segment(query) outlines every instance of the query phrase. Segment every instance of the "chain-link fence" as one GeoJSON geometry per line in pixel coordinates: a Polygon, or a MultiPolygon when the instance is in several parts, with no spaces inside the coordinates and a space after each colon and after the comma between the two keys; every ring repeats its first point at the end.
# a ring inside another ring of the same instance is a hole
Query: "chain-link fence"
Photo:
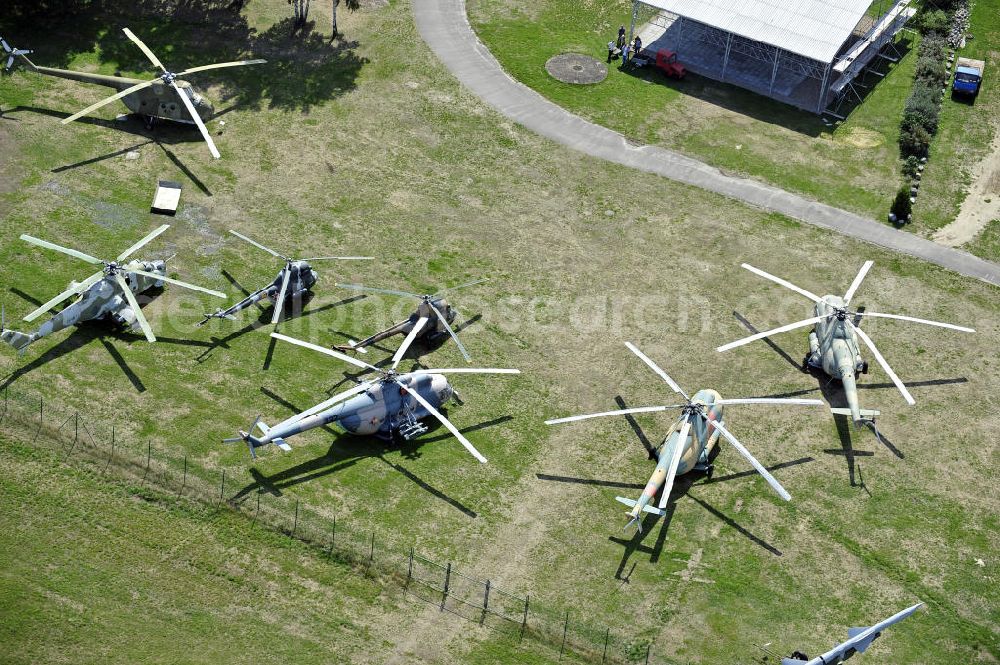
{"type": "Polygon", "coordinates": [[[567,661],[632,664],[669,662],[652,656],[650,643],[626,639],[609,629],[529,596],[517,594],[496,586],[488,579],[458,569],[452,562],[439,563],[371,529],[363,529],[345,520],[322,514],[294,497],[271,493],[262,484],[254,490],[238,489],[234,470],[205,468],[182,453],[149,439],[139,442],[123,438],[116,425],[92,420],[80,411],[66,409],[45,399],[16,393],[6,386],[1,393],[0,429],[7,437],[55,452],[64,462],[93,473],[243,515],[250,529],[267,528],[308,544],[334,563],[346,565],[387,585],[396,584],[410,595],[451,614],[507,634],[519,640],[528,640],[567,661]]]}

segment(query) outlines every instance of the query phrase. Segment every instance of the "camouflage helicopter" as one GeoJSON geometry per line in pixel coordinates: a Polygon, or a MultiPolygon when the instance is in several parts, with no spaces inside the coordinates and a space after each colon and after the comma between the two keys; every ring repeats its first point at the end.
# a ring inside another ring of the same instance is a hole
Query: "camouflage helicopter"
{"type": "Polygon", "coordinates": [[[168,71],[148,47],[127,28],[122,28],[125,35],[137,45],[156,68],[162,70],[162,74],[149,81],[45,67],[35,65],[27,56],[31,51],[14,48],[0,38],[0,45],[9,56],[6,68],[11,69],[17,56],[22,58],[33,71],[41,74],[115,88],[117,93],[62,120],[66,124],[120,98],[132,113],[141,114],[148,127],[152,127],[154,120],[158,118],[197,126],[214,158],[218,159],[220,155],[204,123],[213,117],[214,109],[210,101],[198,93],[190,83],[179,78],[186,75],[214,69],[266,63],[266,60],[258,59],[219,63],[194,67],[176,73],[168,71]]]}
{"type": "Polygon", "coordinates": [[[880,412],[860,408],[856,380],[861,373],[867,374],[869,364],[862,359],[858,343],[859,337],[895,385],[909,405],[915,404],[913,397],[868,336],[860,327],[862,317],[883,318],[914,322],[971,333],[976,331],[970,328],[907,316],[848,309],[852,299],[874,262],[866,261],[843,297],[832,295],[820,297],[783,279],[744,263],[743,268],[796,292],[815,302],[813,317],[763,332],[720,346],[717,350],[721,352],[776,334],[809,326],[815,327],[809,335],[809,351],[803,362],[804,368],[818,368],[833,378],[841,380],[849,407],[845,409],[833,408],[832,412],[839,415],[850,415],[856,424],[870,423],[880,412]]]}
{"type": "Polygon", "coordinates": [[[392,358],[392,364],[387,371],[337,351],[274,332],[271,337],[328,355],[358,367],[377,372],[378,378],[363,382],[271,427],[264,424],[258,415],[247,431],[240,431],[238,437],[223,439],[227,442],[245,441],[253,458],[257,457],[255,450],[270,443],[285,451],[292,450],[285,439],[302,432],[333,423],[338,425],[351,434],[376,436],[389,439],[398,434],[405,440],[410,440],[429,430],[420,420],[430,417],[437,419],[480,463],[487,463],[486,459],[438,409],[454,396],[455,392],[445,375],[452,374],[519,374],[517,369],[466,368],[422,369],[400,374],[396,368],[425,323],[419,323],[414,326],[392,358]],[[261,430],[262,436],[254,436],[255,428],[261,430]]]}
{"type": "Polygon", "coordinates": [[[487,279],[480,279],[453,287],[442,289],[433,294],[422,295],[403,291],[374,288],[356,284],[336,284],[341,288],[414,298],[420,301],[416,310],[407,318],[380,332],[374,334],[358,342],[351,340],[348,345],[338,345],[333,348],[342,351],[355,351],[366,353],[366,347],[397,334],[407,334],[419,325],[420,335],[433,342],[447,335],[452,337],[466,361],[472,360],[450,324],[454,322],[458,312],[443,297],[444,293],[461,289],[488,281],[487,279]],[[434,325],[426,326],[427,321],[434,319],[434,325]]]}
{"type": "Polygon", "coordinates": [[[709,460],[722,434],[784,500],[790,500],[791,496],[724,425],[723,410],[726,405],[764,404],[823,405],[822,400],[779,398],[749,398],[723,399],[717,391],[710,389],[700,390],[691,397],[658,365],[630,342],[626,342],[626,347],[653,370],[673,391],[683,397],[684,403],[678,404],[640,407],[553,419],[544,422],[549,425],[595,418],[681,409],[681,415],[655,452],[650,451],[650,458],[657,458],[657,466],[638,500],[616,497],[617,501],[629,507],[626,529],[634,523],[641,532],[640,518],[643,512],[663,516],[668,503],[675,477],[693,471],[706,472],[710,478],[714,467],[709,460]],[[662,487],[662,491],[658,507],[651,504],[662,487]]]}
{"type": "Polygon", "coordinates": [[[286,299],[290,295],[293,300],[302,298],[318,280],[318,274],[311,266],[309,262],[323,260],[371,260],[375,257],[353,256],[331,256],[294,259],[284,256],[236,231],[230,230],[231,234],[285,261],[285,266],[281,269],[273,282],[250,294],[237,303],[224,310],[220,308],[215,312],[207,315],[198,325],[202,325],[212,318],[220,318],[235,319],[234,314],[266,298],[271,300],[274,304],[272,324],[277,324],[283,311],[286,299]]]}
{"type": "Polygon", "coordinates": [[[22,352],[33,342],[57,331],[88,320],[107,319],[128,326],[138,325],[149,342],[156,342],[155,337],[134,295],[168,283],[223,298],[226,294],[166,277],[166,261],[144,261],[132,259],[124,263],[130,256],[168,229],[170,225],[163,225],[110,261],[102,260],[76,250],[66,248],[25,234],[19,237],[32,244],[66,254],[95,265],[103,265],[102,269],[80,282],[72,281],[68,288],[24,317],[24,321],[32,321],[72,296],[80,296],[77,300],[56,314],[33,333],[24,333],[12,330],[3,330],[0,339],[22,352]]]}
{"type": "Polygon", "coordinates": [[[885,629],[903,620],[922,607],[924,603],[918,603],[913,606],[901,611],[889,618],[873,626],[867,627],[853,627],[848,629],[849,639],[820,656],[811,659],[806,655],[799,651],[794,652],[791,657],[781,659],[781,665],[834,665],[842,663],[851,658],[857,653],[863,653],[869,648],[873,641],[879,637],[885,629]]]}

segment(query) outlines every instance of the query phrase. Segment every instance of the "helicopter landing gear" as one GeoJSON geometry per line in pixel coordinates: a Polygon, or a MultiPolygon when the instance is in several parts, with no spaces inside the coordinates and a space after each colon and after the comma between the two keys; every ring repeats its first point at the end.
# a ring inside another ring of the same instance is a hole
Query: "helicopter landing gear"
{"type": "Polygon", "coordinates": [[[144,125],[147,130],[152,130],[154,126],[155,120],[155,116],[143,115],[142,118],[144,125]]]}
{"type": "Polygon", "coordinates": [[[862,365],[861,373],[867,375],[869,369],[869,365],[867,361],[864,361],[862,365]]]}

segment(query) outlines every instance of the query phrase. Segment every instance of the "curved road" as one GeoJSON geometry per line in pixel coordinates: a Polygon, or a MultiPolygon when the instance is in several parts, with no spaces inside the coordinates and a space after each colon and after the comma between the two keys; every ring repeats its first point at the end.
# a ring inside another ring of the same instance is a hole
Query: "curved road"
{"type": "Polygon", "coordinates": [[[623,135],[574,115],[507,75],[487,48],[478,39],[468,21],[464,0],[412,0],[413,12],[420,35],[458,80],[497,111],[540,135],[587,154],[727,196],[743,202],[889,249],[911,255],[968,276],[1000,286],[1000,265],[887,226],[857,215],[753,180],[729,176],[702,162],[656,146],[637,146],[628,142],[623,135]]]}

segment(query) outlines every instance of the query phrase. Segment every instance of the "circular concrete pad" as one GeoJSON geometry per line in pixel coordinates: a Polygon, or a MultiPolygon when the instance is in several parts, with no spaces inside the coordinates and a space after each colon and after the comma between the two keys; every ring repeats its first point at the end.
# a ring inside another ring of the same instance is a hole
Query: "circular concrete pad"
{"type": "Polygon", "coordinates": [[[558,80],[563,82],[575,84],[588,84],[599,83],[606,78],[608,71],[607,66],[603,62],[588,56],[577,54],[560,54],[549,59],[545,66],[548,73],[558,80]]]}

